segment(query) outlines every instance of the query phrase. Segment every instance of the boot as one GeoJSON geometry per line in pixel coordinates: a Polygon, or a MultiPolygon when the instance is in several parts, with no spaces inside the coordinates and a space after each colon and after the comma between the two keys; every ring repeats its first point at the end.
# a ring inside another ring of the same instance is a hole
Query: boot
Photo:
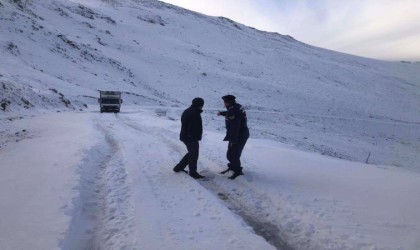
{"type": "Polygon", "coordinates": [[[221,172],[220,173],[220,174],[224,174],[232,170],[229,168],[227,168],[227,169],[221,172]]]}
{"type": "Polygon", "coordinates": [[[197,179],[205,178],[206,177],[199,174],[196,172],[195,173],[191,173],[189,174],[192,178],[197,179]]]}
{"type": "Polygon", "coordinates": [[[183,171],[181,172],[189,173],[184,169],[180,169],[178,165],[176,165],[173,169],[173,171],[177,173],[183,171]]]}
{"type": "Polygon", "coordinates": [[[232,180],[233,180],[238,177],[238,176],[243,175],[242,170],[234,172],[234,174],[233,175],[228,178],[232,180]]]}
{"type": "Polygon", "coordinates": [[[227,169],[221,172],[220,173],[220,174],[224,174],[230,171],[232,171],[231,166],[231,164],[229,163],[227,164],[228,168],[227,169]]]}

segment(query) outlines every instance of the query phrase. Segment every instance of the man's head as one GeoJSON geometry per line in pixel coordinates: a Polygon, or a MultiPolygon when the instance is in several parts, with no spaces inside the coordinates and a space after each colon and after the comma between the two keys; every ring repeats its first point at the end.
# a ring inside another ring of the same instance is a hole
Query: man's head
{"type": "Polygon", "coordinates": [[[236,97],[232,95],[226,95],[222,97],[223,100],[226,107],[227,107],[235,103],[236,101],[236,97]]]}
{"type": "Polygon", "coordinates": [[[196,99],[195,97],[192,101],[192,106],[202,109],[204,105],[204,100],[202,98],[198,97],[196,99]]]}

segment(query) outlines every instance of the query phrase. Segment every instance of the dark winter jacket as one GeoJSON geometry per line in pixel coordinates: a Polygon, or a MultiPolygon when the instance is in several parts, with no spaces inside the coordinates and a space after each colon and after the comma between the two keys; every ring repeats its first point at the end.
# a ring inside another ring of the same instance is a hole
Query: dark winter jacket
{"type": "Polygon", "coordinates": [[[220,112],[221,115],[225,116],[226,126],[226,135],[223,141],[228,141],[231,143],[237,143],[249,137],[249,130],[247,124],[247,116],[245,111],[241,105],[237,103],[233,103],[235,104],[230,105],[225,112],[220,112]]]}
{"type": "Polygon", "coordinates": [[[194,106],[190,107],[184,111],[181,117],[181,124],[180,140],[185,142],[196,141],[200,141],[202,138],[203,129],[202,124],[202,120],[201,116],[202,110],[194,106]]]}

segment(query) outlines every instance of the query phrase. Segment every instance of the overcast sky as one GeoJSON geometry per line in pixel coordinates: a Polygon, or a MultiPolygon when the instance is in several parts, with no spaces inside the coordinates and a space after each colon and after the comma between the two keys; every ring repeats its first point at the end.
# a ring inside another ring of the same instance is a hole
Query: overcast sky
{"type": "Polygon", "coordinates": [[[272,31],[291,36],[300,41],[317,46],[334,50],[367,57],[388,60],[405,60],[420,61],[420,0],[163,0],[166,2],[209,15],[216,16],[224,16],[244,24],[263,30],[272,31]]]}

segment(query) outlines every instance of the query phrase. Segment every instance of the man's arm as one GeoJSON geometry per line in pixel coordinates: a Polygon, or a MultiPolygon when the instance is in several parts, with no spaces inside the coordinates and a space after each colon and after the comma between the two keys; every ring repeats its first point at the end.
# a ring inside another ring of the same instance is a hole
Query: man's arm
{"type": "Polygon", "coordinates": [[[220,111],[216,114],[219,116],[225,116],[226,118],[227,112],[228,111],[220,111]]]}

